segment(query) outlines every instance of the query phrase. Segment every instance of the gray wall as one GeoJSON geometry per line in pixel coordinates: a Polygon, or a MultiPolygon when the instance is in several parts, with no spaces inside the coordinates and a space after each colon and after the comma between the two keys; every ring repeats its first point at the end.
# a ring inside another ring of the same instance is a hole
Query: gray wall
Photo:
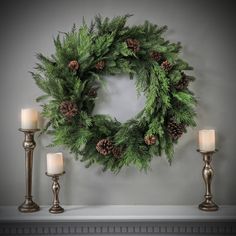
{"type": "MultiPolygon", "coordinates": [[[[20,109],[26,107],[34,107],[41,109],[34,99],[42,93],[34,83],[28,71],[32,69],[36,61],[35,56],[36,52],[41,52],[48,55],[54,52],[52,37],[56,35],[58,31],[69,31],[74,22],[81,25],[83,15],[88,22],[98,13],[110,17],[127,13],[134,13],[133,17],[129,20],[129,24],[141,24],[146,20],[162,25],[169,25],[169,30],[166,37],[174,41],[180,41],[184,44],[183,57],[195,67],[194,75],[199,79],[191,86],[199,100],[197,123],[199,127],[190,130],[180,141],[176,149],[174,162],[170,168],[165,158],[154,158],[151,164],[152,170],[147,173],[141,173],[133,167],[125,168],[118,176],[109,172],[103,173],[100,167],[95,165],[89,169],[59,147],[54,151],[63,151],[66,157],[66,175],[61,178],[61,202],[65,204],[191,204],[197,204],[203,199],[203,184],[201,176],[201,171],[203,163],[201,157],[196,151],[197,130],[206,127],[211,127],[217,129],[217,145],[220,150],[214,157],[213,164],[216,173],[213,183],[214,196],[217,203],[222,204],[236,204],[235,163],[235,140],[236,140],[234,95],[236,79],[234,73],[235,55],[235,21],[233,5],[230,1],[204,1],[174,0],[156,1],[152,0],[138,1],[127,0],[47,1],[9,1],[1,1],[0,22],[1,32],[0,55],[0,129],[1,133],[0,152],[0,205],[18,205],[24,198],[24,151],[22,147],[23,135],[18,130],[20,123],[20,109]]],[[[135,114],[143,105],[143,98],[137,100],[134,85],[128,79],[122,79],[122,83],[109,83],[109,87],[100,94],[101,98],[98,102],[96,111],[117,116],[121,120],[125,120],[135,114]],[[111,101],[103,98],[107,94],[111,94],[111,101]],[[119,101],[120,97],[124,99],[123,106],[119,101]]],[[[41,204],[49,204],[51,200],[50,179],[45,176],[45,154],[54,150],[45,147],[49,140],[47,136],[38,140],[34,158],[33,193],[35,200],[41,204]]]]}

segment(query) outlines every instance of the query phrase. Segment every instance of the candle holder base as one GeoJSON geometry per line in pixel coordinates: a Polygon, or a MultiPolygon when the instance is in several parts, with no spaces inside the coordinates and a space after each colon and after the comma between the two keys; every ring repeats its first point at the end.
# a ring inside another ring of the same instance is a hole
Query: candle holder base
{"type": "Polygon", "coordinates": [[[40,207],[30,198],[26,199],[25,199],[24,203],[21,204],[18,208],[19,211],[25,213],[29,213],[36,212],[40,210],[40,207]]]}
{"type": "Polygon", "coordinates": [[[64,211],[64,209],[60,206],[59,197],[59,192],[60,188],[59,181],[59,176],[63,175],[64,173],[65,175],[65,170],[63,173],[57,174],[49,174],[46,172],[45,174],[50,177],[51,177],[53,182],[52,186],[53,196],[53,204],[51,208],[49,210],[50,213],[55,214],[63,213],[64,211]]]}
{"type": "Polygon", "coordinates": [[[34,136],[35,132],[39,131],[39,129],[19,129],[19,131],[23,132],[25,137],[23,144],[23,148],[25,149],[25,177],[26,191],[25,198],[24,202],[18,207],[19,212],[28,213],[35,212],[40,210],[40,208],[32,199],[32,180],[33,160],[33,152],[36,145],[35,141],[34,140],[34,136]]]}
{"type": "Polygon", "coordinates": [[[63,208],[59,205],[55,206],[52,206],[49,210],[50,213],[54,214],[63,213],[64,212],[64,208],[63,208]]]}
{"type": "Polygon", "coordinates": [[[202,172],[202,176],[205,184],[205,194],[204,196],[205,200],[198,206],[200,210],[205,211],[216,211],[220,208],[213,202],[213,196],[211,190],[211,184],[213,176],[213,170],[211,166],[212,157],[213,155],[217,150],[217,149],[214,151],[204,151],[196,150],[201,153],[203,157],[204,165],[202,172]]]}
{"type": "Polygon", "coordinates": [[[206,200],[204,201],[198,206],[200,210],[205,211],[217,211],[219,209],[218,205],[217,205],[212,201],[206,200]]]}

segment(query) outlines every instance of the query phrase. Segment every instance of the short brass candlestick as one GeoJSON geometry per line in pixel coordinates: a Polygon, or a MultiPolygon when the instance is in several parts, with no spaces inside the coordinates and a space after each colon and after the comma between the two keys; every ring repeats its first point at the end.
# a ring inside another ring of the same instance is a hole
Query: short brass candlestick
{"type": "Polygon", "coordinates": [[[19,212],[29,213],[37,211],[39,211],[39,207],[32,199],[32,194],[31,196],[32,190],[32,178],[33,158],[33,151],[36,146],[36,144],[34,140],[34,133],[40,130],[38,129],[19,129],[19,131],[24,132],[25,138],[23,144],[24,150],[25,148],[25,172],[26,190],[25,201],[18,208],[19,212]]]}
{"type": "Polygon", "coordinates": [[[205,164],[202,171],[202,175],[204,180],[205,186],[206,191],[204,196],[205,198],[205,200],[199,205],[199,209],[205,211],[216,211],[220,208],[212,201],[213,196],[211,192],[211,184],[213,176],[213,170],[210,164],[212,160],[212,155],[218,150],[206,152],[198,150],[197,151],[201,153],[203,157],[203,160],[205,164]]]}
{"type": "Polygon", "coordinates": [[[53,205],[49,210],[50,213],[55,214],[61,213],[65,211],[64,210],[59,204],[60,203],[59,200],[59,196],[60,186],[58,180],[59,182],[59,176],[63,175],[64,173],[65,175],[65,170],[63,173],[59,174],[49,174],[46,172],[45,174],[50,177],[52,177],[53,185],[52,183],[53,199],[53,205]]]}

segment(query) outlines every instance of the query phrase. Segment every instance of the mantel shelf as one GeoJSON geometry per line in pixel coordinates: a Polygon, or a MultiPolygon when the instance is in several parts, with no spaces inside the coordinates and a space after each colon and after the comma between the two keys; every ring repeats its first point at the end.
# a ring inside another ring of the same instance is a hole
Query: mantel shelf
{"type": "Polygon", "coordinates": [[[68,206],[64,206],[65,212],[57,215],[49,213],[48,210],[51,206],[42,206],[40,212],[30,213],[21,213],[18,211],[16,206],[8,206],[0,207],[0,222],[6,221],[11,222],[45,222],[52,221],[63,222],[67,222],[102,221],[171,221],[236,221],[236,206],[221,206],[219,211],[209,212],[200,211],[196,206],[167,206],[145,205],[118,205],[96,206],[79,206],[72,205],[68,206]]]}
{"type": "Polygon", "coordinates": [[[64,206],[65,212],[61,214],[54,215],[48,212],[49,206],[42,206],[40,212],[30,213],[20,213],[15,206],[4,206],[0,207],[0,235],[56,235],[92,235],[96,234],[103,235],[128,235],[132,234],[147,235],[195,235],[199,233],[202,235],[236,235],[236,206],[220,206],[219,211],[213,212],[207,212],[201,211],[195,206],[171,206],[137,205],[128,206],[126,205],[88,206],[71,206],[64,206]]]}

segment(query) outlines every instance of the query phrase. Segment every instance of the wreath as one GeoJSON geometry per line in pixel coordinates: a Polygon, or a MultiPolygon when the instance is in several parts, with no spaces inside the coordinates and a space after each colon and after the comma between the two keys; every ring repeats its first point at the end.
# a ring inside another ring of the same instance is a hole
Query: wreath
{"type": "Polygon", "coordinates": [[[126,26],[126,21],[131,15],[119,16],[112,19],[102,18],[99,14],[89,26],[84,22],[78,30],[74,24],[71,31],[67,33],[59,32],[58,36],[54,39],[55,53],[49,57],[37,53],[39,60],[32,75],[36,83],[45,94],[37,98],[37,102],[45,100],[42,106],[42,113],[48,122],[43,132],[53,135],[51,146],[63,145],[79,159],[86,162],[86,168],[95,162],[102,165],[104,170],[108,169],[114,172],[119,172],[122,167],[132,164],[143,170],[148,170],[153,156],[161,156],[164,151],[170,163],[174,153],[174,145],[186,130],[187,126],[195,126],[195,110],[196,100],[193,93],[188,88],[189,83],[195,79],[191,76],[187,75],[182,71],[193,69],[186,62],[179,58],[181,47],[180,43],[171,43],[162,37],[163,33],[167,30],[166,26],[160,27],[147,21],[142,25],[132,26],[126,26]],[[145,107],[133,118],[123,123],[104,114],[93,114],[98,89],[102,88],[104,82],[103,75],[116,75],[119,74],[128,74],[131,79],[135,79],[137,94],[143,93],[146,97],[145,107]]]}

